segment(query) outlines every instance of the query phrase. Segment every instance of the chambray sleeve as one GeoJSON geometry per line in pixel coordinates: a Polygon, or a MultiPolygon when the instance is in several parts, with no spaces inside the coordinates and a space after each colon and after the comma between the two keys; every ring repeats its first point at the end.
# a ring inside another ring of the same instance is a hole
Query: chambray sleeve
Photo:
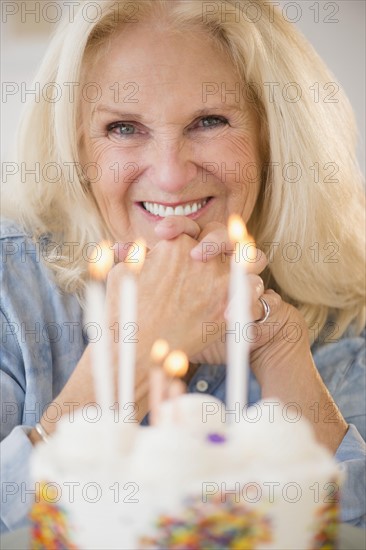
{"type": "Polygon", "coordinates": [[[1,399],[0,446],[1,488],[0,525],[1,531],[12,530],[26,525],[28,512],[34,497],[34,485],[30,478],[30,459],[32,447],[28,434],[52,399],[60,393],[82,355],[85,345],[82,333],[82,312],[76,298],[59,291],[40,257],[40,249],[27,235],[12,224],[0,222],[0,315],[1,331],[0,368],[0,395],[1,399]],[[68,332],[71,325],[76,328],[74,332],[68,332]]]}
{"type": "Polygon", "coordinates": [[[0,469],[1,473],[1,515],[0,526],[1,532],[18,528],[25,524],[31,498],[29,474],[29,462],[32,446],[27,434],[31,427],[22,425],[25,394],[25,378],[21,350],[14,331],[14,327],[8,320],[5,314],[1,310],[0,315],[2,329],[0,382],[2,410],[0,427],[1,439],[0,469]]]}
{"type": "Polygon", "coordinates": [[[355,426],[351,424],[343,440],[336,453],[335,457],[339,464],[345,475],[345,479],[341,494],[341,518],[342,522],[346,522],[359,527],[366,527],[366,446],[364,441],[355,426]]]}
{"type": "Polygon", "coordinates": [[[366,446],[365,442],[366,432],[366,349],[365,342],[366,330],[360,336],[341,339],[338,343],[326,345],[314,357],[319,371],[333,398],[349,426],[348,430],[334,456],[344,474],[344,480],[341,492],[341,521],[360,527],[366,527],[366,446]]]}
{"type": "Polygon", "coordinates": [[[29,463],[32,450],[32,445],[26,433],[32,428],[23,426],[17,426],[12,431],[1,443],[1,520],[0,524],[1,532],[12,530],[23,527],[27,524],[27,516],[34,497],[34,484],[31,483],[29,472],[29,463]]]}

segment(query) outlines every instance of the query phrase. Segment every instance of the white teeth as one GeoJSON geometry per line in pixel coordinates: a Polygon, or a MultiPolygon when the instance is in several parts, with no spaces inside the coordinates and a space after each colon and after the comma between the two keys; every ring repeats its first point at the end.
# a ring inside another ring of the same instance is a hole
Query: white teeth
{"type": "Polygon", "coordinates": [[[162,205],[157,203],[145,202],[142,203],[145,209],[152,214],[161,217],[165,217],[174,215],[176,216],[183,215],[187,216],[196,212],[202,208],[206,204],[208,199],[202,201],[184,205],[180,205],[174,208],[172,207],[166,207],[162,205]]]}
{"type": "Polygon", "coordinates": [[[174,211],[174,215],[178,216],[180,215],[184,215],[184,210],[183,206],[179,206],[177,207],[176,207],[174,211]]]}

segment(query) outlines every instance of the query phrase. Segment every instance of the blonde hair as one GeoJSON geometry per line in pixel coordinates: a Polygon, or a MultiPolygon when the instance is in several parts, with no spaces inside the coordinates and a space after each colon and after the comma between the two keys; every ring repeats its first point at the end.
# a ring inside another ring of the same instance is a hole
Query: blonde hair
{"type": "MultiPolygon", "coordinates": [[[[332,318],[338,325],[338,336],[349,326],[358,334],[365,322],[364,287],[364,193],[361,174],[355,158],[356,134],[353,113],[346,97],[313,49],[291,23],[276,9],[272,10],[263,0],[227,0],[205,3],[195,0],[103,0],[92,4],[100,6],[98,18],[84,17],[82,3],[72,24],[66,20],[59,26],[36,79],[42,87],[48,83],[56,83],[62,88],[65,83],[80,82],[87,51],[95,56],[117,29],[128,23],[128,18],[166,20],[174,30],[204,28],[229,55],[239,75],[247,98],[259,113],[261,129],[261,147],[264,158],[261,193],[249,224],[258,246],[266,252],[270,260],[265,279],[267,285],[275,289],[303,313],[309,328],[317,326],[320,331],[328,318],[332,318]],[[136,15],[131,14],[131,5],[136,15]]],[[[73,258],[66,252],[48,255],[48,263],[61,289],[82,296],[87,264],[82,252],[87,243],[100,241],[107,233],[80,168],[70,176],[70,163],[79,163],[78,109],[80,90],[73,101],[65,94],[53,102],[41,97],[29,107],[21,126],[19,158],[26,166],[55,164],[60,172],[53,182],[47,181],[42,170],[37,182],[18,181],[15,192],[16,206],[8,202],[5,211],[21,220],[37,240],[46,233],[56,242],[78,242],[79,246],[73,248],[73,258]]]]}

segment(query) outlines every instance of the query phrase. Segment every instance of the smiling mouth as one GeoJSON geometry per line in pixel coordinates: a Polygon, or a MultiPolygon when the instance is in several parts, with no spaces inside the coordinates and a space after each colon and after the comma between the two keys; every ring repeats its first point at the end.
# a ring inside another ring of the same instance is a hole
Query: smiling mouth
{"type": "Polygon", "coordinates": [[[196,213],[200,211],[209,201],[212,198],[210,197],[197,201],[187,202],[183,204],[180,204],[172,206],[168,205],[164,205],[160,203],[150,202],[141,202],[142,207],[148,212],[153,215],[158,216],[163,218],[169,216],[188,216],[196,213]]]}

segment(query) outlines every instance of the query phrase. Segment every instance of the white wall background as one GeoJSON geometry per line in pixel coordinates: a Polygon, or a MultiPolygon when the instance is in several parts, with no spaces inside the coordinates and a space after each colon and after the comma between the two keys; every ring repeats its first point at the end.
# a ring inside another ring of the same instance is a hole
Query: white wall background
{"type": "MultiPolygon", "coordinates": [[[[279,4],[286,10],[287,18],[294,21],[300,16],[299,20],[295,23],[316,48],[348,95],[356,113],[360,135],[358,155],[361,166],[365,174],[365,10],[366,4],[365,0],[339,0],[332,2],[325,0],[316,1],[310,0],[300,0],[296,2],[277,0],[279,4]]],[[[2,66],[1,76],[3,82],[30,83],[45,51],[54,25],[45,23],[44,19],[36,24],[34,15],[28,13],[23,24],[20,20],[20,4],[26,5],[27,9],[32,10],[36,4],[63,4],[62,0],[34,2],[29,0],[25,2],[0,2],[2,26],[1,50],[2,66]],[[7,14],[8,10],[19,8],[18,14],[13,15],[7,14]]],[[[2,115],[1,129],[3,161],[14,161],[15,129],[23,107],[18,93],[1,103],[2,115]]],[[[52,19],[57,12],[50,6],[47,18],[52,19]]]]}
{"type": "Polygon", "coordinates": [[[280,4],[287,10],[288,18],[294,21],[297,17],[297,11],[295,7],[291,9],[291,4],[296,4],[301,7],[301,18],[296,24],[302,32],[312,44],[323,59],[347,94],[355,111],[359,132],[358,157],[362,170],[365,175],[365,83],[366,51],[365,38],[366,0],[338,0],[333,2],[325,0],[315,2],[311,0],[302,0],[295,2],[280,0],[280,4]],[[319,22],[315,22],[317,13],[319,22]]]}

